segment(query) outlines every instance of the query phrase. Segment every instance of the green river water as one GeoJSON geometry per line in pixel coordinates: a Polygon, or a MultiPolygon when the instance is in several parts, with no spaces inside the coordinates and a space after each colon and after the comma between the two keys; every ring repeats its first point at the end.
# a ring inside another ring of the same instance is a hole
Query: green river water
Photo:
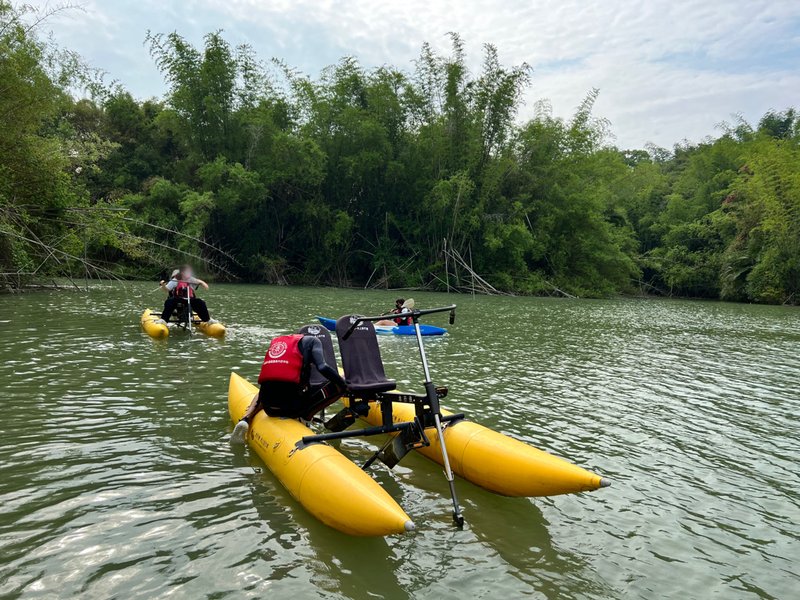
{"type": "MultiPolygon", "coordinates": [[[[612,487],[580,495],[533,499],[503,498],[457,480],[467,524],[463,532],[452,528],[447,485],[439,467],[418,456],[409,456],[392,472],[377,464],[371,473],[418,524],[416,534],[377,539],[350,538],[319,523],[296,503],[253,453],[230,449],[226,391],[231,369],[254,381],[269,339],[311,321],[314,314],[374,313],[393,304],[394,292],[219,285],[202,294],[229,332],[225,340],[177,335],[158,343],[139,330],[141,310],[161,303],[154,284],[96,285],[87,293],[64,291],[0,296],[0,597],[89,598],[520,598],[795,598],[800,588],[800,445],[800,311],[792,308],[696,302],[624,300],[596,301],[414,294],[418,307],[459,303],[458,318],[446,337],[426,341],[435,382],[451,389],[445,406],[466,412],[470,418],[612,479],[612,487]]],[[[387,373],[406,389],[418,387],[422,377],[414,339],[383,337],[380,342],[387,373]]],[[[375,441],[345,440],[339,449],[360,462],[367,457],[375,441]]],[[[446,327],[447,315],[434,315],[428,322],[446,327]]]]}

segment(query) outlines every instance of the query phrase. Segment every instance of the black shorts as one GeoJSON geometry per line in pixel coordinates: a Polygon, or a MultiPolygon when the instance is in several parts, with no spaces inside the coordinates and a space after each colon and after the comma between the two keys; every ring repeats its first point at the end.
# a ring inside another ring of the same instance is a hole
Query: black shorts
{"type": "Polygon", "coordinates": [[[278,382],[269,382],[261,385],[259,393],[259,403],[266,413],[270,416],[294,418],[303,418],[310,420],[313,415],[319,412],[340,398],[343,392],[336,384],[330,382],[321,386],[304,389],[295,384],[278,382]]]}

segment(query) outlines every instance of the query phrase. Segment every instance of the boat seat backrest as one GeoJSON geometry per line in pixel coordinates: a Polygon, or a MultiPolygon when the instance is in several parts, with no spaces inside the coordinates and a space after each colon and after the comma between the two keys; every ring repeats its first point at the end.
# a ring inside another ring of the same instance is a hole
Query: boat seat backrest
{"type": "MultiPolygon", "coordinates": [[[[333,368],[338,369],[333,343],[330,333],[326,328],[320,325],[310,324],[302,327],[296,332],[299,334],[315,336],[322,344],[325,362],[333,368]]],[[[319,372],[316,367],[312,364],[310,368],[309,383],[312,387],[317,387],[327,383],[328,379],[319,372]]]]}
{"type": "Polygon", "coordinates": [[[396,383],[386,377],[377,338],[373,324],[368,321],[361,322],[346,340],[342,338],[357,319],[357,315],[346,315],[337,320],[336,330],[345,378],[349,391],[356,396],[373,397],[377,393],[395,389],[396,383]]]}

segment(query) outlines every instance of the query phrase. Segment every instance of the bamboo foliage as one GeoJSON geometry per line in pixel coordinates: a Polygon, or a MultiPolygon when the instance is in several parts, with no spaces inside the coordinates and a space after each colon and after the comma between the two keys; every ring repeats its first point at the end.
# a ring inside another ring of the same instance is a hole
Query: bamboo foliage
{"type": "Polygon", "coordinates": [[[521,119],[522,100],[535,81],[529,64],[504,65],[499,48],[487,43],[474,70],[468,46],[456,32],[448,34],[450,49],[439,53],[426,43],[409,72],[387,65],[368,70],[350,55],[310,78],[277,59],[263,61],[247,46],[232,47],[220,31],[209,33],[197,48],[178,33],[148,33],[145,42],[168,88],[164,99],[138,101],[118,85],[99,85],[96,73],[73,54],[53,47],[42,30],[48,14],[0,1],[0,274],[0,284],[13,287],[53,275],[143,277],[190,257],[220,279],[391,288],[417,288],[475,293],[518,293],[589,297],[629,293],[680,295],[795,304],[800,298],[799,118],[795,110],[771,111],[755,126],[738,119],[715,139],[676,147],[621,150],[612,145],[611,124],[593,113],[599,91],[591,88],[569,119],[557,118],[547,101],[538,102],[528,120],[521,119]],[[88,98],[75,99],[78,88],[89,90],[88,98]]]}

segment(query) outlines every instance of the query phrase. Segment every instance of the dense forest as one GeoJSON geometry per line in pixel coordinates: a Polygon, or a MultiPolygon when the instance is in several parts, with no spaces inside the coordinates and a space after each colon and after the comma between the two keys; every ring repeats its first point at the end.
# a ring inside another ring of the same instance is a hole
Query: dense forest
{"type": "Polygon", "coordinates": [[[0,287],[17,288],[49,276],[155,277],[164,266],[191,259],[218,279],[293,284],[465,290],[592,297],[639,293],[775,303],[800,303],[800,116],[793,109],[767,112],[755,127],[739,119],[702,143],[629,150],[614,147],[609,123],[591,113],[598,92],[591,90],[569,120],[555,118],[545,102],[535,106],[535,117],[522,123],[518,115],[523,93],[536,79],[529,65],[504,66],[494,45],[486,45],[479,73],[468,70],[462,40],[453,34],[451,52],[443,57],[424,44],[412,69],[363,68],[354,57],[343,58],[312,79],[278,61],[262,62],[248,46],[232,47],[220,32],[209,33],[199,49],[177,34],[148,33],[145,42],[169,89],[163,99],[138,100],[115,84],[108,84],[75,54],[56,47],[42,31],[41,15],[0,0],[0,287]]]}

